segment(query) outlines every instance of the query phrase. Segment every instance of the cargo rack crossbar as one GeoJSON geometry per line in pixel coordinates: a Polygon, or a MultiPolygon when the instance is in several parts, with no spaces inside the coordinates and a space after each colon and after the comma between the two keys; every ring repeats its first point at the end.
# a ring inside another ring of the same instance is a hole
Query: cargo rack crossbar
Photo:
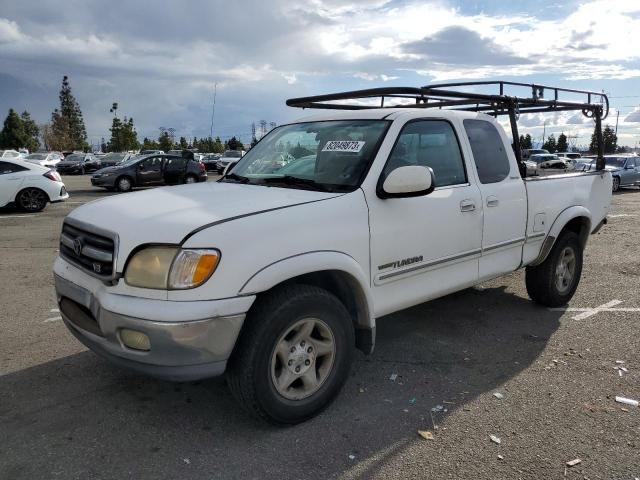
{"type": "Polygon", "coordinates": [[[481,112],[494,116],[509,115],[513,139],[513,148],[522,173],[527,171],[522,160],[517,124],[520,115],[527,113],[550,113],[564,111],[581,111],[587,118],[594,118],[598,152],[596,163],[596,170],[604,170],[604,143],[602,133],[602,122],[609,114],[609,101],[606,93],[508,81],[482,81],[477,82],[446,83],[429,85],[421,87],[384,87],[289,99],[285,102],[290,107],[320,109],[349,110],[413,108],[429,108],[481,112]],[[511,94],[515,88],[528,88],[532,96],[526,97],[511,94]],[[462,90],[479,87],[486,89],[496,88],[495,93],[482,93],[462,90]],[[567,100],[566,96],[582,97],[578,100],[567,100]]]}

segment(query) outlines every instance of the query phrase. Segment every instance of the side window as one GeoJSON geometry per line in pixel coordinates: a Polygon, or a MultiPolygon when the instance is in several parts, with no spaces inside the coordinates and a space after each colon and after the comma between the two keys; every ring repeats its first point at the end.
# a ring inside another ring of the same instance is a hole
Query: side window
{"type": "Polygon", "coordinates": [[[0,162],[0,175],[4,174],[8,174],[23,171],[28,170],[27,168],[8,162],[0,162]]]}
{"type": "Polygon", "coordinates": [[[480,182],[484,184],[495,183],[502,181],[509,175],[511,167],[504,146],[502,139],[496,128],[492,123],[482,120],[466,119],[463,122],[471,147],[480,182]]]}
{"type": "Polygon", "coordinates": [[[13,172],[13,164],[6,162],[0,162],[0,175],[4,174],[8,174],[13,172]]]}
{"type": "Polygon", "coordinates": [[[426,166],[432,168],[436,187],[440,187],[466,183],[467,181],[465,168],[459,144],[453,128],[448,122],[439,120],[425,120],[411,122],[404,126],[384,168],[383,177],[387,175],[396,168],[403,166],[426,166]]]}
{"type": "Polygon", "coordinates": [[[140,166],[144,166],[144,169],[149,170],[159,170],[161,166],[162,162],[162,158],[158,157],[150,157],[152,158],[148,158],[141,162],[140,166]]]}
{"type": "Polygon", "coordinates": [[[187,163],[187,160],[183,158],[167,158],[166,161],[166,169],[175,171],[176,170],[181,170],[185,168],[187,163]]]}

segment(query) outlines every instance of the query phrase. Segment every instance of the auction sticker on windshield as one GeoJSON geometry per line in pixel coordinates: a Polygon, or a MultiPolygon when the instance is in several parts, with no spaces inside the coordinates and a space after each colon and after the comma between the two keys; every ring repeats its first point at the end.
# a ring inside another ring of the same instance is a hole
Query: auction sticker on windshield
{"type": "Polygon", "coordinates": [[[357,153],[361,151],[366,142],[364,141],[328,141],[322,150],[324,152],[350,152],[357,153]]]}

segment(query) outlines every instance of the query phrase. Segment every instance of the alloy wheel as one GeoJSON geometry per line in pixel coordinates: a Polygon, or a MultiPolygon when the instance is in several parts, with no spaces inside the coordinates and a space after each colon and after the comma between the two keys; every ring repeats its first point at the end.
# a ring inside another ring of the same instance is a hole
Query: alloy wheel
{"type": "Polygon", "coordinates": [[[309,397],[318,391],[330,374],[333,366],[335,355],[335,342],[333,333],[329,327],[324,321],[314,318],[305,318],[295,323],[280,337],[272,354],[271,363],[271,378],[274,386],[279,394],[288,400],[299,400],[309,397]]]}
{"type": "Polygon", "coordinates": [[[556,287],[561,294],[563,294],[571,288],[575,276],[576,266],[576,257],[572,247],[565,247],[561,253],[555,271],[555,281],[556,287]]]}

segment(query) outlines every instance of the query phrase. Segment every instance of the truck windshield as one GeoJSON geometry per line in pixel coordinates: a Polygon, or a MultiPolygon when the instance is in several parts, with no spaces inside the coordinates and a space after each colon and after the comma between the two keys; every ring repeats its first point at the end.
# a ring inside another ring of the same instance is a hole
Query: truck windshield
{"type": "Polygon", "coordinates": [[[350,191],[357,188],[375,155],[389,125],[389,121],[377,120],[344,120],[301,123],[282,126],[273,130],[248,152],[244,156],[233,169],[231,174],[221,180],[290,188],[313,189],[328,191],[350,191]]]}

